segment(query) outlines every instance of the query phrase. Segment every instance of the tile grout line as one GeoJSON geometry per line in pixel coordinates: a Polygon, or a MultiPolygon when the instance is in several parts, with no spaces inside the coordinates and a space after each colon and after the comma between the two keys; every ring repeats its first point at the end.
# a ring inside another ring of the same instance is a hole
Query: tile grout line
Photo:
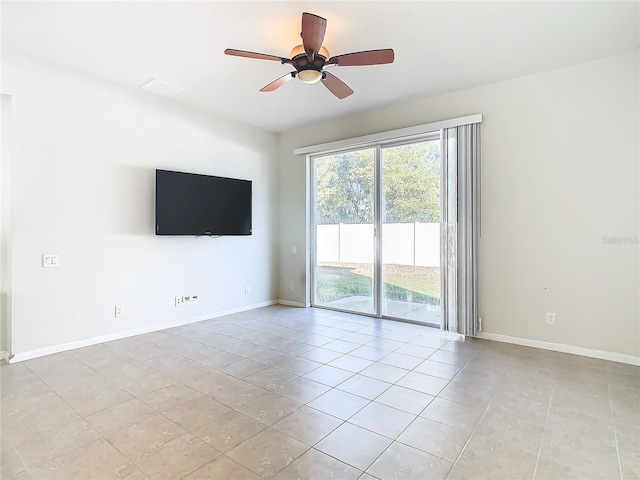
{"type": "MultiPolygon", "coordinates": [[[[80,418],[84,421],[107,443],[126,458],[130,464],[140,471],[147,475],[130,456],[123,452],[116,446],[100,431],[88,422],[85,416],[81,415],[77,410],[70,405],[51,387],[48,388],[53,392],[70,408],[78,414],[80,418]]],[[[133,398],[108,407],[86,416],[94,415],[119,406],[132,400],[138,400],[143,404],[154,410],[155,414],[161,415],[165,418],[184,430],[186,433],[175,438],[178,438],[186,434],[189,434],[206,444],[210,445],[206,442],[189,430],[183,427],[164,415],[164,412],[157,411],[154,407],[150,405],[139,397],[126,390],[133,398]]],[[[97,374],[105,378],[105,379],[121,388],[115,381],[98,371],[91,365],[87,364],[83,359],[79,358],[72,354],[72,357],[76,360],[80,362],[88,368],[92,370],[97,374]]],[[[165,375],[178,383],[183,384],[180,380],[171,375],[163,374],[147,364],[125,354],[124,355],[156,372],[165,375]]],[[[166,444],[175,439],[169,441],[162,444],[163,445],[156,446],[144,453],[146,454],[156,450],[166,444]]],[[[75,449],[83,448],[92,443],[94,443],[100,440],[100,438],[89,442],[80,446],[75,449]]],[[[25,366],[30,370],[48,386],[45,380],[40,377],[36,372],[30,369],[28,365],[25,366]]],[[[151,342],[154,345],[170,352],[171,351],[162,346],[151,342]]],[[[167,387],[162,387],[147,393],[144,395],[161,390],[167,387]]],[[[133,425],[128,425],[117,430],[119,431],[125,430],[133,425]]],[[[176,352],[173,352],[184,358],[191,359],[176,352]]],[[[54,458],[53,460],[67,453],[54,458]]],[[[201,394],[205,397],[209,395],[201,394]]],[[[196,392],[201,393],[196,390],[194,389],[196,392]]],[[[221,370],[215,369],[213,369],[219,371],[221,370]]],[[[194,472],[190,472],[188,475],[194,472]]]]}
{"type": "MultiPolygon", "coordinates": [[[[88,422],[85,416],[82,415],[64,399],[51,387],[34,371],[26,365],[27,368],[49,387],[50,391],[54,393],[57,397],[79,416],[79,418],[87,424],[93,430],[98,434],[100,438],[85,443],[76,447],[71,451],[60,454],[49,460],[52,461],[71,452],[85,447],[102,439],[120,453],[133,465],[139,470],[142,471],[129,457],[122,452],[100,431],[88,422]]],[[[117,384],[111,381],[110,379],[98,372],[91,366],[87,364],[82,360],[72,355],[74,359],[80,362],[115,385],[117,384]]],[[[128,400],[86,416],[89,416],[116,407],[131,400],[128,400]]],[[[71,420],[62,425],[66,425],[74,420],[71,420]]],[[[27,466],[27,471],[30,472],[32,471],[27,466]]],[[[138,399],[135,395],[134,399],[138,399]]],[[[23,458],[19,455],[21,459],[23,458]]]]}
{"type": "MultiPolygon", "coordinates": [[[[403,433],[408,429],[410,425],[414,423],[417,419],[421,418],[419,413],[417,414],[413,420],[394,438],[386,437],[387,438],[391,439],[391,443],[362,471],[368,474],[367,471],[376,461],[382,457],[387,450],[393,446],[396,441],[402,445],[403,445],[407,446],[411,448],[416,448],[399,441],[396,439],[403,433]]],[[[349,419],[345,420],[343,424],[345,423],[349,423],[354,426],[361,428],[375,434],[380,435],[377,431],[375,432],[364,427],[350,423],[348,420],[359,413],[359,411],[363,410],[367,406],[375,401],[375,399],[372,400],[370,400],[368,404],[363,407],[357,412],[352,415],[349,419]]],[[[407,388],[410,390],[415,391],[419,393],[426,393],[406,387],[402,387],[396,384],[402,380],[405,376],[414,371],[412,368],[412,370],[408,370],[406,374],[391,385],[392,386],[397,386],[403,388],[407,388]]],[[[432,453],[417,449],[429,455],[439,458],[448,462],[448,460],[441,457],[437,455],[432,454],[432,453]]],[[[440,392],[450,384],[453,380],[453,378],[448,380],[447,379],[447,384],[440,390],[440,392]]],[[[465,363],[460,369],[460,371],[466,366],[469,362],[465,363]]],[[[438,398],[439,392],[438,395],[433,395],[433,398],[434,397],[432,401],[436,398],[438,398]]],[[[386,405],[390,408],[393,408],[397,410],[402,411],[402,410],[386,405]]],[[[436,352],[440,350],[440,349],[443,345],[437,349],[436,348],[436,352]]],[[[428,406],[428,405],[422,410],[423,412],[428,406]]],[[[383,392],[376,397],[374,398],[378,398],[383,392]]],[[[385,435],[381,435],[381,436],[385,437],[385,435]]],[[[433,355],[434,351],[430,356],[433,355]]],[[[440,378],[438,377],[433,377],[436,378],[440,378]]],[[[417,338],[417,336],[413,338],[417,338]]],[[[445,346],[447,342],[445,342],[445,344],[445,346]]],[[[400,367],[396,367],[394,368],[398,368],[400,367]]],[[[372,378],[374,377],[370,377],[368,378],[372,378]]],[[[453,468],[453,464],[452,462],[452,466],[453,468]]],[[[406,342],[409,343],[411,342],[406,342]]],[[[427,359],[429,358],[428,356],[427,359]]],[[[410,412],[405,412],[408,413],[410,412]]],[[[439,423],[441,422],[436,422],[439,423]]]]}
{"type": "Polygon", "coordinates": [[[613,404],[611,392],[611,388],[608,377],[607,379],[607,388],[609,396],[609,404],[611,412],[611,417],[614,435],[614,439],[616,448],[616,452],[620,477],[622,479],[624,478],[623,474],[621,458],[620,457],[620,451],[618,439],[618,430],[616,427],[616,425],[613,408],[613,404]]]}
{"type": "Polygon", "coordinates": [[[452,466],[447,475],[444,479],[448,478],[451,473],[457,464],[463,453],[473,437],[478,428],[480,424],[494,400],[499,391],[499,386],[501,386],[508,373],[507,371],[500,383],[496,388],[490,400],[484,410],[483,413],[476,423],[474,427],[467,440],[461,449],[453,463],[452,461],[452,466]]]}
{"type": "MultiPolygon", "coordinates": [[[[387,438],[391,440],[391,443],[372,461],[365,469],[361,470],[357,467],[356,466],[351,464],[346,464],[350,465],[358,470],[363,472],[363,474],[368,472],[366,470],[372,466],[393,444],[397,441],[396,439],[415,421],[419,418],[419,414],[414,416],[416,417],[409,424],[409,425],[402,430],[402,432],[394,438],[386,437],[383,435],[381,435],[377,432],[375,432],[364,427],[350,423],[348,420],[352,418],[369,405],[375,401],[375,398],[377,398],[382,395],[383,392],[378,395],[378,396],[374,397],[374,399],[368,399],[368,403],[361,408],[345,420],[343,420],[343,423],[337,427],[333,431],[337,430],[337,428],[339,428],[345,424],[349,423],[348,424],[356,427],[361,428],[367,431],[383,437],[387,438]]],[[[407,373],[390,385],[393,386],[400,386],[396,384],[403,378],[410,373],[414,371],[412,370],[407,370],[407,373]]],[[[347,463],[337,458],[332,456],[332,457],[339,461],[343,462],[341,463],[347,463]]],[[[404,412],[405,411],[386,405],[390,408],[394,408],[397,410],[404,412]]],[[[447,381],[447,386],[453,380],[451,379],[447,381]]],[[[419,393],[425,393],[416,390],[410,389],[419,393]]],[[[333,387],[332,386],[332,390],[336,389],[337,386],[333,387]]],[[[401,442],[397,442],[403,445],[405,445],[405,444],[401,442]]],[[[379,360],[374,362],[374,364],[379,362],[379,360]]],[[[357,374],[357,373],[351,376],[350,378],[351,378],[357,374]]],[[[325,452],[321,452],[330,456],[331,456],[325,452]]],[[[435,455],[432,456],[434,456],[438,458],[442,458],[435,455]]],[[[430,455],[432,455],[428,452],[424,452],[430,455]]],[[[434,398],[434,399],[437,398],[437,394],[434,398]]],[[[328,392],[324,392],[326,393],[330,392],[331,390],[328,391],[328,392]]],[[[364,398],[357,395],[360,398],[364,398]]],[[[396,368],[401,368],[399,367],[393,367],[396,368]]],[[[446,384],[444,388],[442,389],[446,388],[446,384]]],[[[374,378],[372,377],[367,377],[370,378],[374,378]]],[[[417,336],[413,338],[417,338],[417,336]]],[[[460,368],[464,368],[464,366],[460,368]]],[[[401,388],[405,388],[407,387],[403,387],[401,388]]],[[[324,412],[322,413],[326,413],[328,412],[324,412]]],[[[410,412],[406,412],[404,413],[408,413],[410,412]]],[[[410,448],[414,448],[416,447],[412,447],[410,448]]],[[[447,341],[445,344],[448,343],[447,341]]],[[[347,381],[348,379],[344,380],[347,381]]],[[[326,435],[325,437],[322,438],[326,438],[326,435]]],[[[315,448],[315,445],[314,447],[311,448],[315,448]]],[[[375,377],[374,380],[376,380],[375,377]]],[[[436,350],[437,351],[440,349],[436,350]]],[[[437,378],[439,377],[434,377],[437,378]]],[[[348,393],[350,392],[345,392],[348,393]]],[[[312,408],[314,407],[309,407],[312,408]]],[[[329,435],[328,433],[327,436],[329,435]]]]}
{"type": "Polygon", "coordinates": [[[548,421],[550,414],[556,387],[556,383],[554,379],[553,389],[550,396],[546,415],[542,433],[540,440],[540,443],[538,447],[538,451],[536,457],[536,462],[534,468],[533,476],[533,480],[535,480],[536,477],[542,451],[542,447],[545,436],[545,432],[547,431],[547,427],[548,421]]]}
{"type": "MultiPolygon", "coordinates": [[[[339,419],[343,422],[333,430],[326,435],[312,446],[310,448],[315,449],[315,445],[317,445],[321,441],[328,436],[333,432],[345,424],[349,424],[363,429],[377,435],[380,435],[379,433],[357,425],[350,423],[348,419],[352,418],[369,405],[374,402],[375,398],[378,398],[383,392],[377,396],[373,399],[369,399],[365,397],[361,397],[356,394],[351,394],[369,401],[361,408],[345,420],[339,419]]],[[[360,470],[359,468],[354,465],[351,466],[364,473],[366,473],[366,470],[378,460],[397,440],[396,440],[416,419],[420,418],[418,413],[418,415],[414,415],[415,417],[409,425],[407,425],[399,435],[394,438],[390,438],[391,442],[388,447],[383,450],[364,470],[360,470]]],[[[328,391],[321,395],[320,396],[330,392],[332,390],[336,390],[344,392],[344,391],[337,389],[337,386],[347,381],[355,376],[361,372],[349,372],[353,374],[352,375],[339,384],[334,386],[328,385],[326,386],[332,387],[328,391]]],[[[444,346],[452,340],[448,340],[444,343],[428,356],[426,358],[416,357],[421,359],[420,364],[426,360],[431,356],[437,352],[444,346]]],[[[413,372],[415,370],[415,366],[414,369],[409,370],[399,379],[395,382],[390,384],[390,389],[392,385],[393,386],[399,386],[396,384],[409,373],[413,372]]],[[[322,453],[330,456],[343,463],[350,465],[347,463],[326,453],[321,451],[322,453]]],[[[449,379],[442,379],[447,381],[447,383],[443,389],[453,381],[453,378],[449,379]]],[[[402,347],[398,347],[397,349],[389,352],[384,358],[390,354],[398,351],[402,347]]],[[[341,356],[348,355],[352,352],[336,352],[341,354],[341,356]]],[[[409,343],[419,336],[419,335],[414,336],[409,342],[403,342],[405,345],[409,343]]],[[[379,360],[373,361],[372,365],[379,363],[381,359],[377,359],[379,360]]],[[[428,454],[432,455],[437,458],[443,458],[436,455],[431,454],[428,452],[424,452],[428,454]]],[[[468,361],[459,369],[461,370],[469,363],[468,361]]],[[[420,393],[425,393],[410,388],[408,389],[420,393]]],[[[307,404],[303,405],[311,408],[315,408],[307,404]]],[[[365,345],[368,345],[376,340],[372,340],[365,345]]],[[[438,362],[447,365],[451,365],[443,362],[438,362]]],[[[329,413],[318,410],[323,413],[327,414],[329,413]]],[[[403,445],[406,445],[401,442],[397,442],[403,445]]],[[[395,368],[400,368],[395,366],[390,365],[395,368]]],[[[458,365],[453,365],[454,367],[458,367],[458,365]]],[[[434,399],[438,397],[435,394],[434,399]]],[[[452,353],[453,352],[445,351],[448,353],[452,353]]],[[[372,378],[375,380],[372,376],[367,378],[372,378]]],[[[433,349],[430,347],[424,347],[427,348],[433,349]]],[[[329,362],[323,365],[328,365],[329,362]]],[[[401,368],[402,370],[406,370],[407,369],[401,368]]],[[[303,358],[298,355],[297,357],[303,358]]],[[[438,376],[433,378],[439,378],[438,376]]],[[[350,393],[349,391],[344,393],[350,393]]],[[[401,411],[403,410],[397,409],[395,409],[401,411]]],[[[336,368],[341,368],[339,367],[333,367],[336,368]]],[[[394,407],[389,407],[390,408],[396,408],[394,407]]],[[[364,370],[369,367],[366,367],[364,370]]],[[[449,461],[444,459],[442,460],[449,461]]],[[[414,447],[408,446],[414,448],[414,447]]],[[[371,347],[374,348],[376,347],[371,347]]],[[[321,367],[316,367],[319,368],[321,367]]],[[[306,372],[309,373],[311,372],[306,372]]],[[[305,377],[300,377],[303,378],[305,377]]],[[[405,388],[407,387],[402,387],[405,388]]],[[[408,413],[410,412],[405,412],[408,413]]]]}
{"type": "MultiPolygon", "coordinates": [[[[338,425],[332,430],[325,435],[320,439],[313,445],[309,445],[302,442],[301,443],[309,446],[309,447],[305,452],[305,453],[310,450],[313,449],[315,450],[315,446],[332,433],[343,425],[349,422],[346,420],[341,419],[337,417],[333,418],[336,418],[342,422],[342,423],[338,425]]],[[[328,413],[321,410],[318,410],[308,404],[312,401],[316,399],[315,398],[313,399],[306,403],[302,403],[300,407],[293,412],[286,416],[283,419],[292,414],[298,411],[302,408],[307,407],[318,411],[322,413],[333,417],[332,415],[328,413]]],[[[348,393],[350,392],[345,392],[336,388],[338,386],[334,386],[323,384],[331,388],[330,389],[317,397],[316,398],[317,398],[325,394],[330,392],[332,390],[336,390],[343,393],[348,393]]],[[[352,375],[338,384],[338,385],[345,382],[360,372],[355,372],[355,373],[347,370],[341,369],[342,370],[346,371],[352,374],[352,375]]],[[[359,410],[353,414],[350,418],[368,405],[373,401],[371,400],[367,399],[365,399],[370,401],[359,410]]],[[[299,440],[298,440],[291,436],[286,434],[285,432],[279,432],[299,442],[301,441],[299,440]]],[[[349,353],[339,352],[335,352],[341,354],[341,356],[347,355],[349,353]]],[[[321,367],[317,367],[308,372],[306,372],[305,375],[319,368],[321,367]]],[[[331,457],[331,455],[328,454],[319,450],[316,450],[321,453],[322,453],[331,457]]],[[[351,466],[353,467],[360,472],[364,472],[358,468],[352,465],[351,466]]],[[[307,378],[302,375],[295,375],[299,378],[307,378]]],[[[336,460],[347,465],[349,465],[341,460],[336,458],[336,460]]],[[[280,471],[276,472],[276,474],[285,469],[288,465],[284,466],[280,471]]],[[[299,358],[305,358],[298,355],[293,355],[294,357],[299,358]]],[[[267,425],[266,428],[272,427],[274,425],[267,425]]],[[[269,365],[269,367],[274,368],[279,368],[273,366],[269,365]]],[[[326,363],[320,365],[328,365],[329,361],[326,363]]],[[[250,438],[245,440],[245,442],[249,440],[249,439],[254,437],[250,437],[250,438]]],[[[274,351],[280,351],[275,349],[274,349],[274,351]]],[[[360,398],[365,398],[363,397],[357,396],[360,398]]],[[[338,367],[332,367],[335,368],[340,368],[338,367]]],[[[323,383],[317,382],[321,384],[323,383]]],[[[279,421],[282,420],[281,418],[279,421]]],[[[317,348],[319,347],[314,347],[317,348]]],[[[317,362],[320,363],[322,362],[317,362]]],[[[280,430],[275,430],[278,431],[280,430]]]]}
{"type": "Polygon", "coordinates": [[[29,467],[26,464],[22,456],[18,450],[13,442],[11,440],[11,447],[9,448],[12,448],[19,459],[26,472],[29,473],[30,471],[29,467]]]}
{"type": "MultiPolygon", "coordinates": [[[[370,465],[368,465],[364,472],[367,473],[367,470],[377,461],[381,458],[383,454],[391,448],[394,444],[396,442],[400,443],[401,445],[405,445],[411,448],[416,448],[397,440],[410,426],[411,425],[420,418],[420,414],[416,414],[414,420],[402,430],[402,432],[393,439],[391,439],[392,441],[373,461],[370,465]]],[[[447,381],[447,383],[440,391],[437,395],[433,395],[434,398],[429,402],[429,404],[438,397],[439,393],[441,393],[453,380],[453,378],[447,381]]],[[[427,454],[446,461],[449,462],[449,460],[445,459],[444,458],[439,456],[423,450],[417,449],[427,454]]],[[[448,476],[451,470],[455,464],[455,462],[452,462],[451,468],[448,470],[447,475],[448,476]]],[[[397,383],[398,382],[404,378],[404,375],[402,378],[396,381],[393,385],[398,386],[397,383]]],[[[460,368],[460,372],[469,362],[468,361],[460,368]]],[[[435,353],[440,350],[440,348],[448,343],[448,340],[447,342],[437,349],[435,353]]],[[[422,409],[421,413],[429,406],[427,405],[422,409]]],[[[410,389],[411,390],[416,391],[420,393],[425,393],[416,390],[410,389]]],[[[410,370],[407,374],[414,371],[415,370],[410,370]]],[[[432,353],[427,359],[432,355],[434,354],[432,353]]],[[[403,388],[408,388],[406,387],[400,387],[403,388]]],[[[414,337],[414,339],[416,338],[418,337],[414,337]]],[[[395,407],[391,407],[389,408],[393,408],[395,407]]],[[[457,365],[453,365],[456,366],[457,368],[457,365]]],[[[437,378],[439,377],[434,377],[437,378]]],[[[441,422],[436,422],[439,423],[441,422]]],[[[360,427],[363,428],[365,427],[360,427]]],[[[377,432],[372,432],[375,433],[377,432]]]]}

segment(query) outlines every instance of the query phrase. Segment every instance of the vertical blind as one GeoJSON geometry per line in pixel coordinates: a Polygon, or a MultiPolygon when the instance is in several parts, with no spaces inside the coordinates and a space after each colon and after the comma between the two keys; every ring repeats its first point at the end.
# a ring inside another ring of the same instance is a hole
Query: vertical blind
{"type": "Polygon", "coordinates": [[[449,331],[471,336],[475,336],[478,331],[478,317],[477,254],[480,218],[479,210],[480,160],[480,123],[474,123],[450,128],[444,128],[441,132],[442,145],[441,208],[441,288],[442,328],[449,331]]]}

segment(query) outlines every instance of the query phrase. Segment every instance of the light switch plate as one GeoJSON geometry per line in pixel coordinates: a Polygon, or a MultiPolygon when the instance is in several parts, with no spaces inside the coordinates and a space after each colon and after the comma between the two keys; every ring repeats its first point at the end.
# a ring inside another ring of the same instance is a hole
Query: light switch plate
{"type": "Polygon", "coordinates": [[[60,264],[60,255],[58,254],[43,254],[42,257],[42,266],[43,268],[47,268],[58,267],[60,264]]]}

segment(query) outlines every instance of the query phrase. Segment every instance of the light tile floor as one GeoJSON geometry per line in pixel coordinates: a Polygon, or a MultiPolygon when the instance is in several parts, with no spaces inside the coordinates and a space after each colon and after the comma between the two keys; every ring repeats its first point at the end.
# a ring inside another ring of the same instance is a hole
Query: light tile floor
{"type": "Polygon", "coordinates": [[[638,367],[499,343],[461,338],[425,327],[321,310],[273,306],[1,367],[2,393],[2,479],[259,479],[501,479],[638,479],[640,475],[640,372],[638,367]]]}

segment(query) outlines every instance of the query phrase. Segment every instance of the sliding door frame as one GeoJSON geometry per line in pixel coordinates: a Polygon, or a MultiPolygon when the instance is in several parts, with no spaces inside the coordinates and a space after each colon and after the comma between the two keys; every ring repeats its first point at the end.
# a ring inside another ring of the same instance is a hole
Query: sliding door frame
{"type": "Polygon", "coordinates": [[[382,227],[384,199],[383,200],[382,155],[383,148],[392,147],[437,140],[441,142],[440,148],[442,153],[442,140],[441,129],[402,138],[375,141],[345,148],[338,148],[307,155],[309,170],[309,232],[310,244],[309,248],[310,284],[310,303],[312,307],[344,312],[420,325],[440,328],[440,325],[409,319],[382,314],[382,275],[383,265],[382,250],[383,242],[382,227]],[[317,240],[317,226],[316,221],[317,213],[316,164],[317,159],[326,156],[364,150],[374,148],[374,223],[373,227],[374,235],[373,286],[372,291],[373,295],[374,313],[367,313],[315,304],[316,286],[317,240]]]}

